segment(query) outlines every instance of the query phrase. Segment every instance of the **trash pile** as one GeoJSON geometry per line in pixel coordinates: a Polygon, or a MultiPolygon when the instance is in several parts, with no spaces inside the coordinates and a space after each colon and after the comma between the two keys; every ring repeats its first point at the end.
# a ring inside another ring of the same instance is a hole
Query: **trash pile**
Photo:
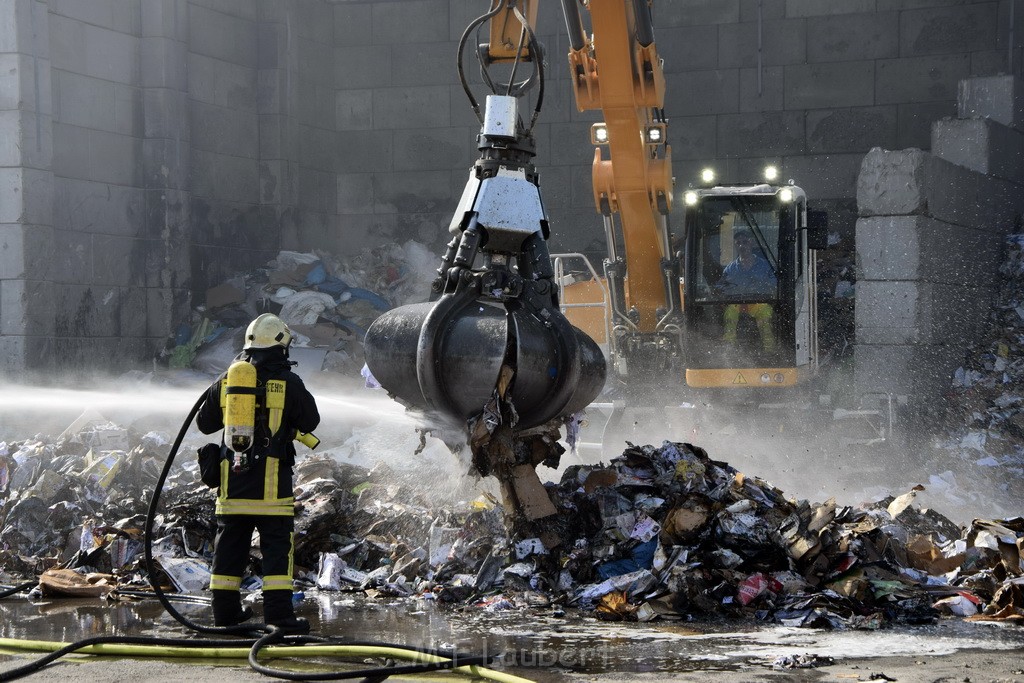
{"type": "MultiPolygon", "coordinates": [[[[459,504],[431,504],[422,472],[396,471],[382,462],[370,468],[346,463],[326,452],[301,457],[296,468],[296,579],[305,589],[360,591],[374,599],[414,597],[493,610],[516,608],[579,609],[605,619],[642,621],[726,617],[757,618],[794,626],[874,629],[890,623],[931,623],[943,614],[1024,623],[1024,518],[977,520],[964,530],[936,512],[913,506],[916,490],[860,508],[790,499],[760,478],[746,476],[691,444],[665,442],[660,446],[630,447],[608,464],[567,467],[559,484],[545,485],[558,514],[545,519],[536,537],[511,536],[501,503],[487,494],[459,504]]],[[[152,432],[135,438],[115,425],[84,417],[52,443],[33,440],[0,445],[0,582],[39,576],[57,594],[79,574],[78,594],[147,586],[149,578],[142,562],[143,528],[149,498],[168,451],[168,438],[152,432]]],[[[162,496],[162,511],[156,521],[154,553],[163,575],[156,579],[180,592],[202,592],[208,585],[213,536],[213,492],[200,483],[193,444],[182,448],[162,496]]],[[[254,548],[244,590],[259,589],[259,552],[254,548]]]]}
{"type": "Polygon", "coordinates": [[[936,444],[943,458],[958,463],[974,481],[983,482],[983,487],[1011,505],[1024,497],[1024,233],[1007,237],[1005,259],[1000,268],[998,294],[985,328],[979,336],[979,344],[970,350],[965,364],[954,373],[947,414],[948,431],[936,444]]]}
{"type": "Polygon", "coordinates": [[[171,368],[193,368],[214,376],[225,370],[241,346],[241,336],[246,326],[261,313],[275,313],[290,326],[295,336],[292,346],[293,356],[306,368],[332,371],[357,377],[363,364],[362,341],[367,327],[382,312],[396,306],[427,300],[431,280],[436,277],[439,258],[420,243],[411,240],[402,245],[388,245],[366,250],[352,257],[337,257],[322,251],[307,253],[282,251],[265,267],[232,278],[206,291],[205,303],[193,310],[190,322],[181,322],[159,358],[171,368]]]}

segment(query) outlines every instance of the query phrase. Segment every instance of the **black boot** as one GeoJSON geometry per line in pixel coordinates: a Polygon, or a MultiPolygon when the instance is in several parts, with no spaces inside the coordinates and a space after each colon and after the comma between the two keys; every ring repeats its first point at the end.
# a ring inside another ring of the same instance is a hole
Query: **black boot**
{"type": "Polygon", "coordinates": [[[264,598],[264,614],[266,624],[277,627],[286,635],[310,633],[310,623],[304,618],[295,617],[291,590],[265,590],[263,594],[264,598]]]}
{"type": "Polygon", "coordinates": [[[254,615],[251,607],[241,605],[240,595],[239,591],[225,590],[214,590],[212,602],[215,626],[222,627],[234,626],[248,620],[254,615]]]}

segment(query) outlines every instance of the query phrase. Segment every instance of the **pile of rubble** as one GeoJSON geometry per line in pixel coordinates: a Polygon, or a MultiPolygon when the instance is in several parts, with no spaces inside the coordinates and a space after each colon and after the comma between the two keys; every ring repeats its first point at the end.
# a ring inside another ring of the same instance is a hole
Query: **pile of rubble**
{"type": "Polygon", "coordinates": [[[961,465],[960,470],[983,485],[975,488],[990,490],[1001,499],[1013,503],[1024,497],[1024,233],[1007,237],[1005,258],[1000,270],[1000,283],[997,297],[978,345],[969,351],[966,363],[955,371],[950,394],[947,421],[951,428],[936,444],[942,457],[961,465]]]}
{"type": "Polygon", "coordinates": [[[262,312],[276,313],[294,331],[293,356],[307,369],[332,371],[357,377],[363,364],[362,342],[366,329],[379,314],[393,307],[426,300],[431,280],[436,276],[439,258],[420,243],[411,240],[402,245],[388,245],[366,250],[353,257],[339,258],[322,251],[303,253],[282,250],[267,266],[232,278],[208,290],[203,304],[193,309],[190,321],[181,323],[161,354],[161,360],[172,368],[194,368],[212,376],[223,372],[241,347],[241,336],[248,323],[262,312]]]}
{"type": "MultiPolygon", "coordinates": [[[[301,457],[296,469],[296,579],[309,590],[348,590],[382,598],[418,596],[490,610],[523,607],[593,611],[602,618],[635,620],[707,618],[719,615],[758,618],[795,626],[876,628],[888,623],[930,623],[945,613],[977,619],[1024,622],[1024,518],[978,521],[963,529],[936,512],[913,506],[916,491],[858,508],[790,499],[762,479],[746,476],[690,444],[666,442],[660,446],[631,447],[607,465],[568,467],[559,484],[546,485],[557,512],[531,537],[511,536],[500,503],[486,494],[459,505],[432,505],[420,472],[355,466],[325,453],[301,457]]],[[[168,448],[166,437],[146,433],[130,448],[124,429],[94,421],[77,425],[51,444],[34,440],[0,445],[0,581],[20,580],[59,567],[79,575],[106,574],[96,592],[148,584],[141,553],[145,511],[168,448]]],[[[192,444],[178,457],[165,489],[154,533],[162,583],[184,592],[202,591],[208,581],[213,535],[213,493],[199,482],[192,444]]],[[[244,588],[258,590],[260,567],[255,549],[244,588]]]]}

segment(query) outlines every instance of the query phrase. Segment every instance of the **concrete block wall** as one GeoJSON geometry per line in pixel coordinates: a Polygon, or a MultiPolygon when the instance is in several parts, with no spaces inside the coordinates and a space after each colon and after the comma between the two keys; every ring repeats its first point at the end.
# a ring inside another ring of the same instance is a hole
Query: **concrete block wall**
{"type": "Polygon", "coordinates": [[[940,397],[984,321],[994,295],[1004,236],[1012,229],[1019,228],[1024,211],[1024,117],[1017,116],[1016,104],[1024,94],[1024,82],[1009,76],[968,79],[961,85],[958,112],[971,118],[942,119],[933,125],[931,152],[914,149],[896,151],[872,150],[864,159],[858,182],[859,217],[856,228],[858,279],[856,315],[855,384],[858,392],[893,394],[917,403],[940,397]]]}
{"type": "MultiPolygon", "coordinates": [[[[0,9],[0,234],[0,341],[6,366],[16,368],[103,358],[116,365],[147,359],[212,284],[266,262],[280,249],[348,251],[415,238],[439,251],[448,238],[445,230],[472,164],[479,125],[456,78],[455,51],[463,30],[487,5],[476,0],[5,0],[0,9]]],[[[657,44],[665,63],[670,140],[679,188],[710,162],[727,182],[751,179],[771,160],[832,212],[837,229],[852,234],[860,163],[871,147],[931,149],[931,122],[956,114],[958,83],[969,76],[991,77],[1023,62],[1024,12],[1016,13],[1016,45],[1008,45],[1009,0],[657,0],[654,15],[657,44]]],[[[559,2],[543,2],[538,33],[547,50],[548,87],[536,132],[542,192],[553,227],[552,250],[604,255],[604,233],[591,201],[589,126],[601,113],[576,111],[565,58],[568,48],[559,2]]],[[[1011,133],[963,115],[951,123],[974,147],[941,152],[958,163],[984,157],[988,173],[1012,175],[1020,159],[971,151],[1004,148],[1011,133]]],[[[1019,101],[987,103],[984,88],[960,97],[960,107],[985,107],[997,122],[1020,115],[1019,101]]],[[[467,74],[478,84],[476,65],[467,62],[467,74]]]]}

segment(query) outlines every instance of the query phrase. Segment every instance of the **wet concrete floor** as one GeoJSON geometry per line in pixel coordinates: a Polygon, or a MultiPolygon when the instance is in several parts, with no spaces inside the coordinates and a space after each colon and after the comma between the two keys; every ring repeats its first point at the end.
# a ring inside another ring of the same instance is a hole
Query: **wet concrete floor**
{"type": "MultiPolygon", "coordinates": [[[[447,648],[499,657],[491,667],[537,681],[580,679],[606,681],[645,679],[794,680],[838,680],[870,680],[869,668],[884,661],[892,671],[894,657],[912,661],[918,668],[933,663],[958,668],[968,654],[984,654],[1005,675],[985,678],[983,670],[953,679],[940,676],[904,680],[1024,680],[1024,629],[946,620],[931,626],[897,627],[874,631],[825,631],[758,624],[754,622],[686,623],[679,622],[611,623],[569,612],[565,617],[543,610],[486,612],[479,608],[451,608],[423,600],[372,601],[349,593],[316,593],[307,595],[297,611],[311,620],[316,634],[354,641],[375,641],[436,648],[447,648]],[[808,670],[772,671],[772,665],[779,657],[811,654],[847,663],[854,673],[839,674],[831,667],[808,670]]],[[[113,634],[192,638],[196,636],[173,619],[156,600],[117,602],[94,599],[41,600],[17,596],[0,600],[0,638],[70,642],[92,636],[113,634]]],[[[197,603],[174,603],[181,613],[198,623],[209,623],[209,607],[197,603]]],[[[0,674],[18,663],[0,654],[0,674]]],[[[17,655],[25,661],[41,655],[17,655]]],[[[233,664],[244,671],[243,660],[233,664]]]]}

